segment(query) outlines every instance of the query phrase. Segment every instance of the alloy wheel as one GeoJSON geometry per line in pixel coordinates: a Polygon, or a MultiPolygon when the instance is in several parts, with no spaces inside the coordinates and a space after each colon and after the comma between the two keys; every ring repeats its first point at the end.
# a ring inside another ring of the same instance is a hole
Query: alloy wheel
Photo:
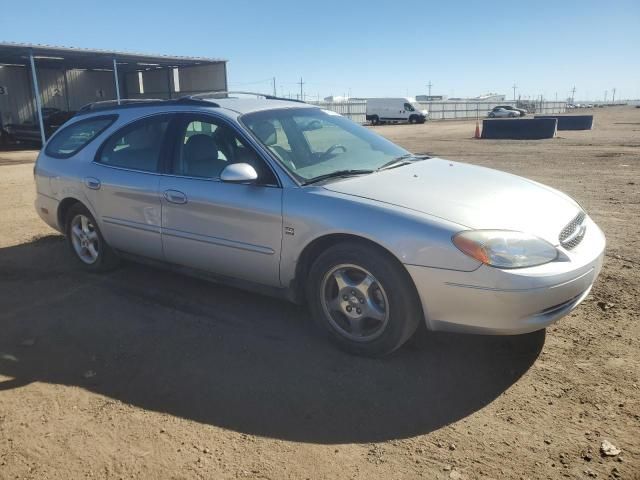
{"type": "Polygon", "coordinates": [[[78,214],[72,219],[70,232],[72,244],[75,252],[80,260],[89,265],[94,264],[98,259],[100,255],[100,240],[97,231],[90,218],[82,214],[78,214]]]}
{"type": "Polygon", "coordinates": [[[335,267],[326,273],[321,284],[321,299],[324,312],[331,324],[338,334],[352,341],[365,342],[373,340],[382,334],[389,322],[389,304],[387,295],[383,287],[371,273],[362,267],[351,264],[343,264],[335,267]]]}

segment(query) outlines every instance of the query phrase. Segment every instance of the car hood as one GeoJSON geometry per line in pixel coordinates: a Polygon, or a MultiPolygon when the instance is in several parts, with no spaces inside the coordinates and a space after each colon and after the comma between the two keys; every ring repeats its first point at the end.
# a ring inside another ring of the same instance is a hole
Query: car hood
{"type": "Polygon", "coordinates": [[[518,176],[487,168],[436,158],[433,158],[363,176],[351,177],[325,184],[324,188],[334,192],[370,199],[436,216],[471,229],[501,229],[528,232],[557,245],[560,232],[581,210],[580,206],[568,196],[552,188],[518,176]]]}

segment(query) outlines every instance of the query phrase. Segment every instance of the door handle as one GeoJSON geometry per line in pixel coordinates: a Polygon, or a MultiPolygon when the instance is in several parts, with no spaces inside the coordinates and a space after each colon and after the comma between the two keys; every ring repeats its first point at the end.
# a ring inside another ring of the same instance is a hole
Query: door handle
{"type": "Polygon", "coordinates": [[[84,179],[84,183],[86,187],[91,189],[96,190],[100,189],[101,185],[101,183],[97,178],[91,177],[87,177],[85,178],[84,179]]]}
{"type": "Polygon", "coordinates": [[[164,193],[164,197],[168,202],[178,204],[183,204],[187,203],[187,195],[182,192],[175,190],[166,190],[164,193]]]}

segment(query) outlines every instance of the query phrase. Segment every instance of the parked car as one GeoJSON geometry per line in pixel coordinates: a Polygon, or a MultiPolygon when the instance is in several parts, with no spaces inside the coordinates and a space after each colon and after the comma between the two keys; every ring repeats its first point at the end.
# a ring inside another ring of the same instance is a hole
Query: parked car
{"type": "Polygon", "coordinates": [[[502,107],[497,107],[489,111],[487,116],[490,118],[514,118],[520,116],[519,112],[513,110],[509,110],[502,107]]]}
{"type": "Polygon", "coordinates": [[[380,123],[403,122],[407,122],[412,124],[423,123],[428,119],[428,111],[424,109],[413,98],[403,97],[399,98],[371,98],[367,99],[366,112],[366,120],[371,122],[371,124],[376,125],[380,123]]]}
{"type": "MultiPolygon", "coordinates": [[[[11,140],[15,141],[40,145],[41,143],[41,134],[38,119],[34,121],[30,121],[19,124],[7,124],[6,129],[11,140]]],[[[49,138],[57,129],[74,116],[76,112],[72,111],[65,111],[55,108],[42,108],[42,116],[46,138],[49,138]]]]}
{"type": "Polygon", "coordinates": [[[504,105],[502,106],[497,106],[492,109],[492,111],[496,111],[499,109],[505,109],[505,110],[517,112],[517,116],[526,116],[528,112],[527,111],[527,110],[521,108],[517,108],[509,105],[504,105]]]}
{"type": "Polygon", "coordinates": [[[113,268],[122,257],[158,264],[307,304],[317,322],[345,349],[357,354],[378,356],[392,352],[409,339],[422,322],[431,330],[494,334],[518,334],[542,329],[569,313],[587,296],[602,266],[605,236],[580,205],[565,194],[530,180],[487,168],[412,153],[336,113],[298,102],[269,98],[250,99],[190,97],[186,99],[86,108],[55,133],[38,156],[34,172],[37,191],[36,211],[46,223],[65,234],[74,261],[89,272],[100,272],[113,268]]]}

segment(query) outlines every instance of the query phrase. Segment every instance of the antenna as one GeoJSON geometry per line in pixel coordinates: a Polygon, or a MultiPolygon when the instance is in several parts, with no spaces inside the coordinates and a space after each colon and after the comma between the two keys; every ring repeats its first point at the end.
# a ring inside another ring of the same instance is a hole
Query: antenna
{"type": "Polygon", "coordinates": [[[431,89],[433,85],[431,81],[429,79],[429,83],[427,84],[428,90],[428,96],[431,97],[431,89]]]}

